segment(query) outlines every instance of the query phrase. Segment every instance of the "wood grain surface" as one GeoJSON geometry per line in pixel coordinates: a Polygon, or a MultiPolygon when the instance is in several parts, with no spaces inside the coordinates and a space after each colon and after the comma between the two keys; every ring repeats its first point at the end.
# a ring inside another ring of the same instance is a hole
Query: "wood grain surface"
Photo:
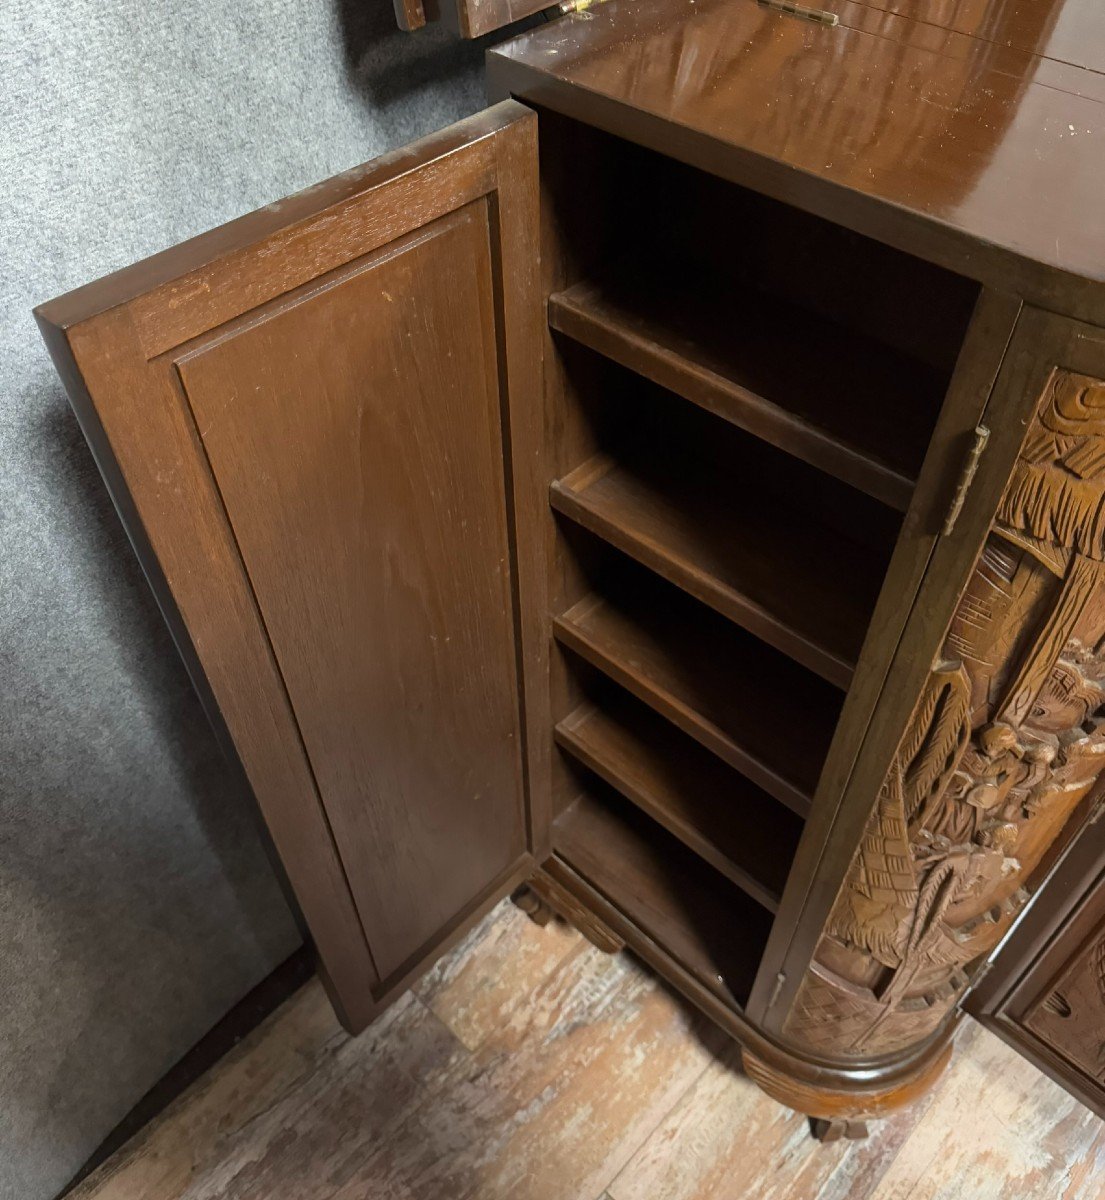
{"type": "Polygon", "coordinates": [[[336,1005],[350,1028],[358,1027],[528,872],[526,788],[542,791],[540,748],[523,780],[522,703],[540,722],[539,665],[546,652],[540,567],[524,530],[546,495],[534,476],[541,314],[536,287],[536,117],[518,104],[498,107],[41,306],[36,315],[84,430],[201,697],[247,775],[316,946],[336,1005]]]}
{"type": "Polygon", "coordinates": [[[620,459],[599,455],[556,483],[551,488],[552,507],[710,605],[758,637],[840,687],[848,687],[885,566],[880,557],[813,520],[796,504],[758,502],[750,482],[707,470],[698,463],[681,464],[664,447],[651,455],[622,450],[620,459]]]}
{"type": "Polygon", "coordinates": [[[487,207],[481,199],[326,281],[202,345],[179,363],[180,374],[259,603],[341,851],[378,970],[386,978],[524,850],[520,737],[487,207]]]}
{"type": "Polygon", "coordinates": [[[639,703],[612,690],[599,704],[579,710],[557,726],[557,744],[635,803],[709,863],[771,911],[776,910],[801,831],[801,821],[781,804],[639,703]]]}
{"type": "Polygon", "coordinates": [[[729,280],[710,281],[697,271],[688,276],[684,271],[653,271],[659,278],[642,279],[640,269],[623,265],[600,284],[585,283],[549,298],[549,314],[552,327],[743,428],[904,511],[907,507],[945,385],[939,373],[869,337],[815,316],[808,309],[754,292],[742,296],[729,280]]]}
{"type": "Polygon", "coordinates": [[[1088,320],[1105,319],[1105,210],[1100,203],[1100,140],[1105,127],[1104,40],[1094,0],[1037,0],[1033,3],[862,4],[841,0],[825,5],[841,18],[833,28],[732,0],[643,0],[595,5],[586,13],[534,28],[489,52],[490,94],[513,95],[576,117],[840,223],[1033,302],[1088,320]]]}
{"type": "Polygon", "coordinates": [[[735,1050],[625,955],[604,956],[559,923],[539,928],[512,906],[503,903],[363,1036],[352,1040],[339,1029],[317,984],[308,985],[159,1118],[73,1193],[73,1200],[443,1200],[912,1200],[1096,1200],[1105,1159],[1105,1126],[980,1026],[970,1026],[942,1083],[916,1106],[874,1127],[868,1142],[821,1145],[809,1138],[806,1121],[765,1096],[737,1070],[735,1050]]]}
{"type": "Polygon", "coordinates": [[[837,690],[711,610],[644,571],[635,571],[623,562],[621,571],[555,621],[556,639],[624,687],[796,813],[806,815],[844,699],[837,690]],[[802,736],[798,739],[778,714],[790,707],[802,712],[802,736]],[[753,687],[734,686],[735,681],[755,683],[753,687]]]}

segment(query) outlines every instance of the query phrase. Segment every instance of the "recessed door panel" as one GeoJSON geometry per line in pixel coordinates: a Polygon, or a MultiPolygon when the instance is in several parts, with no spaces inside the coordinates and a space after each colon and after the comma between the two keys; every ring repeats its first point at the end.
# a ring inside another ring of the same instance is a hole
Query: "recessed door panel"
{"type": "Polygon", "coordinates": [[[482,199],[286,298],[188,354],[177,365],[261,609],[381,977],[391,974],[521,852],[524,847],[512,603],[487,204],[482,199]]]}

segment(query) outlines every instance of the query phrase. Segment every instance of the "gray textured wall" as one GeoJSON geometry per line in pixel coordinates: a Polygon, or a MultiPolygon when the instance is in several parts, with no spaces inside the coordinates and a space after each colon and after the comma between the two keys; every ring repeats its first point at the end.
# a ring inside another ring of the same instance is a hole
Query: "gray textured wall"
{"type": "Polygon", "coordinates": [[[221,760],[129,550],[31,320],[31,305],[373,156],[482,106],[481,51],[433,31],[404,36],[395,30],[389,0],[5,0],[0,7],[0,1088],[0,1198],[30,1200],[53,1196],[142,1093],[239,998],[295,948],[299,939],[255,834],[249,804],[221,760]]]}

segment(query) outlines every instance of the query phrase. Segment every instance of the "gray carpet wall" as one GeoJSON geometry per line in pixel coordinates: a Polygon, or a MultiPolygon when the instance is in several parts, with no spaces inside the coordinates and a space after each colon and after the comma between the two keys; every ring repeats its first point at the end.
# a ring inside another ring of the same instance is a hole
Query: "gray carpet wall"
{"type": "Polygon", "coordinates": [[[250,805],[219,753],[139,572],[32,321],[32,305],[371,157],[483,107],[482,50],[435,31],[398,32],[387,0],[5,0],[0,7],[0,788],[0,1198],[43,1200],[54,1196],[141,1095],[242,996],[296,948],[300,939],[256,834],[250,805]]]}

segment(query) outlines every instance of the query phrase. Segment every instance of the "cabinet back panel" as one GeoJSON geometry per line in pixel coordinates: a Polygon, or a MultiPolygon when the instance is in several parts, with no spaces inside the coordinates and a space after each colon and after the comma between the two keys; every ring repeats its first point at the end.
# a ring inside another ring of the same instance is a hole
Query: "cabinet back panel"
{"type": "Polygon", "coordinates": [[[482,199],[224,329],[180,358],[177,368],[260,606],[380,976],[385,979],[525,850],[517,684],[487,203],[482,199]]]}

